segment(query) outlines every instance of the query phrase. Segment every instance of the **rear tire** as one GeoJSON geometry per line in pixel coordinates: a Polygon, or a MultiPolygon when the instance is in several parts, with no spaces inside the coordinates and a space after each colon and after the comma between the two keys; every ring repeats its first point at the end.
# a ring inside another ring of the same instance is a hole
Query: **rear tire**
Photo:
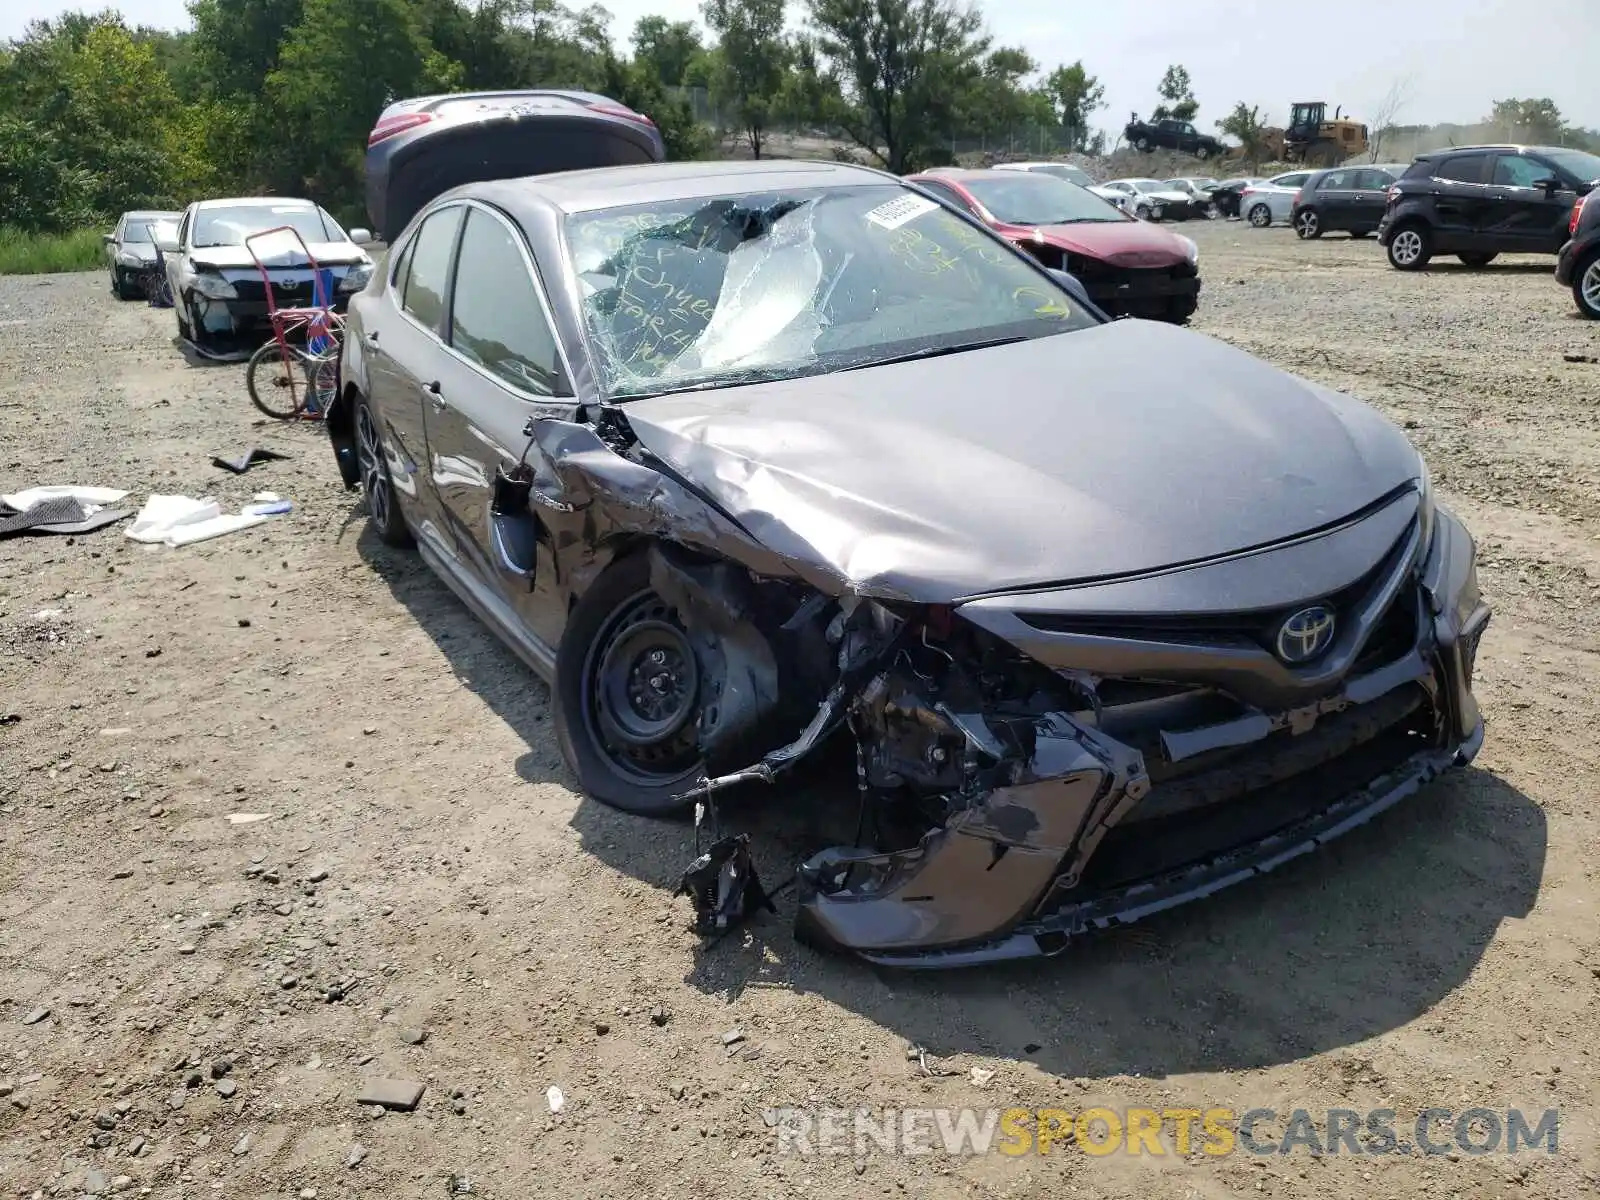
{"type": "Polygon", "coordinates": [[[1249,208],[1248,219],[1252,227],[1261,228],[1268,228],[1272,223],[1272,216],[1270,207],[1264,203],[1258,203],[1249,208]]]}
{"type": "Polygon", "coordinates": [[[676,613],[650,589],[649,559],[638,552],[616,561],[591,585],[571,612],[557,655],[554,730],[564,758],[585,793],[610,806],[634,814],[661,817],[685,812],[694,802],[680,799],[698,780],[702,768],[697,744],[700,699],[704,686],[691,644],[676,613]],[[651,691],[643,690],[641,672],[652,672],[651,691]],[[666,691],[654,686],[660,677],[667,678],[666,691]]]}
{"type": "Polygon", "coordinates": [[[1150,141],[1147,137],[1140,137],[1135,144],[1135,148],[1141,152],[1145,153],[1149,153],[1152,148],[1150,141]]]}
{"type": "Polygon", "coordinates": [[[365,397],[358,399],[355,418],[356,447],[362,487],[369,523],[380,540],[390,546],[401,548],[409,546],[414,542],[400,512],[381,433],[381,426],[365,397]]]}
{"type": "Polygon", "coordinates": [[[1303,208],[1295,215],[1294,226],[1297,237],[1303,240],[1314,240],[1320,238],[1322,234],[1319,215],[1314,208],[1303,208]]]}
{"type": "Polygon", "coordinates": [[[1411,221],[1395,230],[1389,237],[1387,252],[1390,263],[1396,270],[1415,271],[1425,268],[1432,256],[1432,234],[1427,226],[1417,221],[1411,221]]]}
{"type": "Polygon", "coordinates": [[[1497,253],[1474,252],[1457,254],[1458,259],[1465,265],[1472,268],[1480,268],[1488,265],[1497,257],[1497,253]]]}
{"type": "Polygon", "coordinates": [[[1203,145],[1198,147],[1195,152],[1195,156],[1198,160],[1203,161],[1207,160],[1210,156],[1211,152],[1209,148],[1203,145]]]}
{"type": "Polygon", "coordinates": [[[1168,302],[1164,319],[1169,323],[1180,325],[1186,325],[1197,309],[1197,297],[1175,297],[1168,302]]]}
{"type": "Polygon", "coordinates": [[[1600,247],[1597,247],[1575,265],[1573,275],[1572,292],[1574,300],[1580,314],[1589,319],[1600,320],[1600,247]]]}

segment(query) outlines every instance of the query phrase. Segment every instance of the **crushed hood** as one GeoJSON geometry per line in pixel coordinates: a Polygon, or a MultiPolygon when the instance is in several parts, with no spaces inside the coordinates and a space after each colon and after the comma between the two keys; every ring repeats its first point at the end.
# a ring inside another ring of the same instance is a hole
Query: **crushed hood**
{"type": "MultiPolygon", "coordinates": [[[[1035,227],[1037,232],[1047,243],[1077,254],[1118,266],[1133,267],[1177,265],[1186,261],[1187,251],[1183,241],[1174,233],[1156,224],[1135,220],[1109,222],[1083,222],[1035,227]]],[[[1020,241],[1031,239],[1036,230],[1025,227],[1008,227],[1020,241]]]]}
{"type": "Polygon", "coordinates": [[[1418,458],[1401,432],[1366,405],[1283,372],[1219,341],[1163,323],[1128,320],[1007,346],[788,381],[629,401],[623,409],[643,446],[692,481],[770,550],[865,593],[935,604],[990,591],[1135,573],[1264,545],[1325,526],[1358,511],[1416,475],[1418,458]]]}
{"type": "MultiPolygon", "coordinates": [[[[256,268],[257,263],[246,246],[195,247],[188,255],[196,265],[218,269],[256,268]]],[[[368,257],[361,247],[352,242],[329,242],[325,243],[308,243],[307,250],[320,266],[347,266],[368,261],[368,257]]],[[[309,265],[296,246],[288,250],[262,254],[262,261],[268,268],[303,269],[309,265]]]]}

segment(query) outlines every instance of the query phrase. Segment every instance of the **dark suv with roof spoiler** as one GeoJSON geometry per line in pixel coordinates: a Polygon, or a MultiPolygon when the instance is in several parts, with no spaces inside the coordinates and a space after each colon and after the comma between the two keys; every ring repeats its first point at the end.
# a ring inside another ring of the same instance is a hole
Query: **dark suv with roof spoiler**
{"type": "Polygon", "coordinates": [[[664,161],[666,148],[659,130],[649,117],[601,94],[569,90],[539,89],[445,94],[395,101],[385,109],[369,136],[366,160],[367,209],[375,231],[385,241],[394,240],[421,206],[460,184],[578,169],[664,161]]]}
{"type": "Polygon", "coordinates": [[[1378,228],[1379,244],[1387,247],[1390,263],[1399,270],[1421,270],[1435,254],[1452,253],[1468,266],[1483,267],[1501,253],[1557,254],[1568,237],[1567,228],[1576,198],[1593,190],[1600,178],[1600,156],[1565,147],[1496,145],[1448,148],[1418,156],[1388,192],[1386,210],[1378,228]]]}

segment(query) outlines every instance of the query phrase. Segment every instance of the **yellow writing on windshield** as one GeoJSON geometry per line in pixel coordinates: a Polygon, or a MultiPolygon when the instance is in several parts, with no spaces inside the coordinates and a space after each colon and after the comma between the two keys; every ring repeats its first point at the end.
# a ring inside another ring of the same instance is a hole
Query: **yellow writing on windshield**
{"type": "Polygon", "coordinates": [[[1073,315],[1073,309],[1059,293],[1053,294],[1042,288],[1025,286],[1015,290],[1012,297],[1021,304],[1032,305],[1034,314],[1045,317],[1056,317],[1069,320],[1073,315]]]}

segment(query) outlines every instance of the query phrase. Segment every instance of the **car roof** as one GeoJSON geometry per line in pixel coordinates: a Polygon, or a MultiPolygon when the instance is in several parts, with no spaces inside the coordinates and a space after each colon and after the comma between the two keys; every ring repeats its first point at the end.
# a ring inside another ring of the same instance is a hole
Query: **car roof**
{"type": "Polygon", "coordinates": [[[175,218],[181,216],[180,212],[165,210],[130,210],[122,213],[122,219],[141,219],[154,220],[175,218]]]}
{"type": "Polygon", "coordinates": [[[469,196],[480,198],[514,213],[534,207],[552,207],[566,214],[666,200],[690,199],[736,191],[756,191],[785,188],[901,183],[900,179],[885,172],[863,166],[818,160],[763,159],[743,161],[654,163],[589,169],[466,184],[439,197],[469,196]]]}
{"type": "Polygon", "coordinates": [[[1419,153],[1414,157],[1413,162],[1427,160],[1467,152],[1498,151],[1507,151],[1517,153],[1531,151],[1536,153],[1541,152],[1559,151],[1562,147],[1534,144],[1500,143],[1462,146],[1450,146],[1419,153]]]}
{"type": "Polygon", "coordinates": [[[447,102],[451,102],[551,95],[588,102],[618,103],[600,94],[577,89],[557,88],[517,88],[513,89],[492,89],[433,94],[396,100],[387,105],[380,116],[431,108],[447,102]]]}
{"type": "Polygon", "coordinates": [[[242,206],[258,206],[297,207],[316,208],[312,201],[301,198],[287,197],[253,196],[251,197],[216,198],[196,202],[194,207],[198,210],[212,208],[242,206]]]}

